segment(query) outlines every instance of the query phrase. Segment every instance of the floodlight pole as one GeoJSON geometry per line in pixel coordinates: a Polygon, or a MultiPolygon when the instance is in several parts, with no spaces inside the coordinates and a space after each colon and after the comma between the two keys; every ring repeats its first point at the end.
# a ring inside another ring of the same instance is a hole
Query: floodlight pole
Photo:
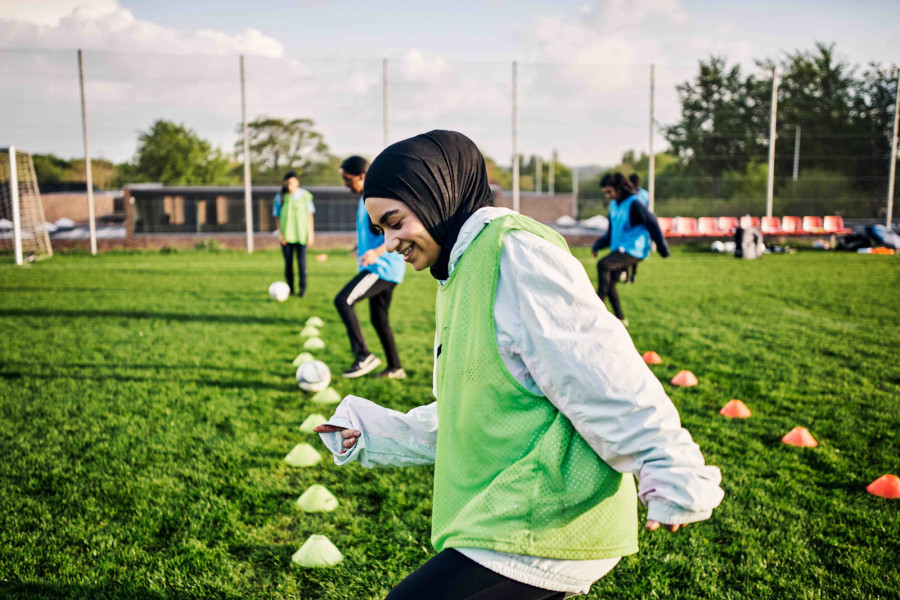
{"type": "Polygon", "coordinates": [[[900,114],[900,69],[898,69],[898,80],[897,95],[895,101],[895,105],[893,129],[889,175],[887,204],[886,217],[886,226],[888,230],[892,230],[893,207],[894,192],[896,169],[898,146],[898,117],[900,114]]]}
{"type": "Polygon", "coordinates": [[[535,161],[536,166],[535,183],[535,191],[537,195],[542,195],[542,160],[540,156],[536,156],[535,161]]]}
{"type": "Polygon", "coordinates": [[[252,206],[251,166],[249,152],[249,141],[248,126],[246,112],[246,100],[245,67],[244,55],[240,55],[240,80],[241,86],[242,120],[243,151],[244,173],[245,217],[246,224],[247,246],[247,253],[252,254],[254,250],[254,240],[252,206]]]}
{"type": "Polygon", "coordinates": [[[774,181],[775,154],[777,106],[778,74],[777,68],[772,68],[772,95],[770,119],[769,149],[768,156],[768,175],[766,217],[772,217],[773,211],[774,181]]]}
{"type": "Polygon", "coordinates": [[[579,182],[579,168],[574,166],[573,166],[572,170],[573,184],[572,182],[573,204],[573,210],[576,220],[578,216],[578,204],[579,182]]]}
{"type": "Polygon", "coordinates": [[[513,60],[512,65],[512,140],[513,170],[513,192],[512,209],[519,213],[520,205],[519,156],[518,149],[518,119],[517,96],[517,62],[513,60]]]}
{"type": "Polygon", "coordinates": [[[548,180],[548,192],[550,196],[555,196],[555,169],[557,157],[557,153],[554,148],[551,152],[551,162],[549,167],[548,180]]]}
{"type": "Polygon", "coordinates": [[[655,160],[654,145],[655,123],[655,64],[650,64],[650,111],[649,134],[648,190],[649,200],[649,209],[651,213],[654,212],[655,198],[655,160]]]}
{"type": "Polygon", "coordinates": [[[80,48],[77,52],[79,73],[82,125],[83,131],[84,153],[89,219],[90,243],[91,254],[96,256],[97,250],[94,198],[93,195],[92,172],[86,117],[85,90],[84,82],[83,53],[80,48]]]}
{"type": "Polygon", "coordinates": [[[8,148],[10,177],[10,184],[13,224],[14,249],[15,261],[17,265],[23,265],[23,256],[21,226],[21,219],[19,199],[19,192],[16,151],[13,145],[8,148]]]}
{"type": "Polygon", "coordinates": [[[793,181],[797,181],[799,172],[800,143],[801,137],[801,126],[797,124],[795,135],[794,164],[793,162],[793,181]]]}
{"type": "Polygon", "coordinates": [[[389,63],[388,58],[383,58],[383,146],[386,147],[389,145],[390,133],[389,110],[389,63]]]}

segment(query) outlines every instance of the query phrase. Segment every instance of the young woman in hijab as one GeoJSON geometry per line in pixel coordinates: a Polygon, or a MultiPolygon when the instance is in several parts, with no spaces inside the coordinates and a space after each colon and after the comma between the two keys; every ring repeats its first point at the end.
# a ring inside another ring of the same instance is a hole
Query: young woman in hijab
{"type": "Polygon", "coordinates": [[[603,175],[600,184],[606,198],[612,200],[609,211],[609,227],[606,233],[594,242],[591,253],[596,257],[598,251],[609,246],[612,251],[597,263],[598,279],[597,294],[601,300],[609,299],[614,313],[627,327],[628,323],[622,310],[616,286],[621,274],[632,270],[632,279],[640,261],[648,258],[651,248],[650,241],[656,242],[657,250],[663,258],[670,256],[668,246],[655,216],[641,199],[637,188],[633,182],[620,173],[603,175]]]}
{"type": "Polygon", "coordinates": [[[645,365],[621,323],[604,309],[579,261],[570,254],[562,238],[547,227],[506,209],[494,207],[483,158],[473,142],[457,132],[433,131],[389,146],[372,163],[365,182],[364,199],[373,222],[384,230],[387,249],[399,252],[417,270],[429,269],[438,281],[433,389],[437,402],[401,414],[352,395],[345,398],[330,421],[316,429],[340,466],[354,460],[367,467],[435,464],[431,542],[438,553],[389,592],[388,599],[545,599],[586,592],[624,556],[637,552],[637,498],[649,506],[646,528],[676,530],[684,524],[707,519],[723,497],[719,469],[707,465],[658,380],[645,365]]]}
{"type": "Polygon", "coordinates": [[[298,266],[299,284],[299,296],[304,297],[306,289],[306,248],[314,242],[314,219],[315,207],[312,194],[299,186],[299,177],[293,170],[284,175],[282,190],[275,196],[273,215],[276,219],[278,231],[278,238],[282,248],[285,265],[285,279],[293,296],[295,289],[292,262],[292,255],[296,254],[298,266]]]}

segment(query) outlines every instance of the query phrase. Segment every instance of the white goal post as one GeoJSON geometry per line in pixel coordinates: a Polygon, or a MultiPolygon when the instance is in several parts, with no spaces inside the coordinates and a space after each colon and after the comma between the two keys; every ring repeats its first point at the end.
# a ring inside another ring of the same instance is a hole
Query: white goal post
{"type": "Polygon", "coordinates": [[[52,250],[48,229],[45,222],[44,212],[31,155],[11,146],[7,148],[0,148],[0,251],[13,251],[16,264],[21,265],[38,259],[52,257],[52,250]]]}

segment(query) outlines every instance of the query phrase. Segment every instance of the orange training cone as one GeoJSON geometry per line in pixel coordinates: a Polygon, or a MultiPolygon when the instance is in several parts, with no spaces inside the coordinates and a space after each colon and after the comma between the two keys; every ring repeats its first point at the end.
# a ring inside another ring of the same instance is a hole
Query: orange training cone
{"type": "Polygon", "coordinates": [[[326,254],[319,254],[315,257],[318,262],[324,262],[328,260],[328,255],[326,254]]]}
{"type": "Polygon", "coordinates": [[[684,387],[690,387],[698,385],[698,379],[688,370],[682,370],[670,381],[674,385],[684,387]]]}
{"type": "Polygon", "coordinates": [[[749,418],[752,414],[750,410],[742,401],[735,399],[730,401],[719,411],[721,415],[730,418],[749,418]]]}
{"type": "Polygon", "coordinates": [[[663,362],[661,358],[656,352],[652,351],[646,351],[642,356],[643,361],[649,365],[657,365],[663,362]]]}
{"type": "Polygon", "coordinates": [[[889,474],[885,474],[867,486],[866,489],[869,493],[883,498],[896,499],[900,498],[900,478],[894,475],[889,474]]]}
{"type": "Polygon", "coordinates": [[[818,443],[809,432],[808,430],[802,427],[796,427],[782,437],[782,442],[788,445],[802,447],[816,447],[818,443]]]}

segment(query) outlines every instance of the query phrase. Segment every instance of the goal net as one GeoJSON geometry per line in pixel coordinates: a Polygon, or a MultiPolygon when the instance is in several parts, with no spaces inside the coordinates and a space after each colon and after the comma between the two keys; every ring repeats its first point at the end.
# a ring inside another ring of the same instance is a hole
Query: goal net
{"type": "Polygon", "coordinates": [[[44,212],[31,155],[11,147],[0,149],[0,253],[12,252],[18,264],[52,256],[49,234],[45,221],[44,212]]]}

